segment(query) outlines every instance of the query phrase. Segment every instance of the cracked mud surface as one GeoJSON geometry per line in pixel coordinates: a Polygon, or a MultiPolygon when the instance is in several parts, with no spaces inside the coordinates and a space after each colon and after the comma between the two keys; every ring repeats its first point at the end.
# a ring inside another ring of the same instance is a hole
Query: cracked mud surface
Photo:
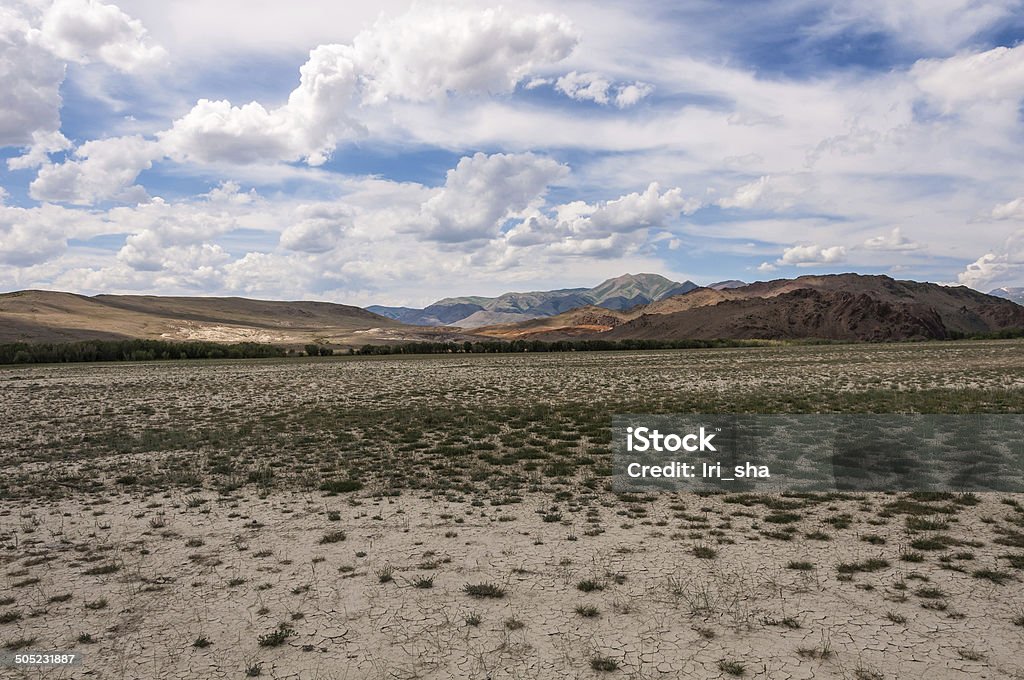
{"type": "Polygon", "coordinates": [[[747,677],[796,678],[1021,677],[1024,630],[1015,620],[1024,610],[1020,549],[1001,544],[1024,519],[1024,511],[988,494],[971,507],[944,500],[918,504],[949,521],[945,531],[912,531],[894,495],[791,501],[798,518],[790,541],[767,537],[769,513],[754,496],[672,496],[634,504],[596,497],[592,505],[561,504],[561,521],[545,521],[554,508],[544,495],[526,495],[521,503],[497,508],[430,498],[352,499],[354,504],[314,493],[281,493],[267,498],[160,495],[3,509],[5,591],[15,600],[1,608],[22,617],[1,627],[5,639],[34,638],[33,649],[75,649],[84,655],[83,677],[241,677],[251,664],[262,663],[265,677],[551,678],[608,676],[589,667],[596,655],[613,659],[624,677],[728,677],[718,667],[723,660],[742,664],[747,677]],[[904,562],[914,539],[945,536],[960,544],[919,553],[921,562],[904,562]],[[475,599],[463,591],[465,584],[494,583],[506,592],[502,598],[475,599]],[[845,580],[839,566],[883,558],[887,565],[845,580]],[[258,639],[283,623],[295,632],[278,647],[261,647],[258,639]],[[345,540],[321,544],[323,537],[341,529],[345,540]],[[695,546],[712,547],[714,558],[696,557],[695,546]],[[89,574],[91,567],[116,566],[111,574],[89,574]],[[430,589],[414,586],[419,577],[434,577],[430,589]],[[978,575],[986,570],[1004,576],[1000,583],[978,575]],[[848,516],[849,525],[838,530],[831,518],[848,516]],[[595,607],[592,617],[578,614],[577,607],[595,607]],[[203,649],[192,646],[202,636],[212,643],[203,649]],[[91,644],[77,642],[83,632],[93,635],[91,644]],[[807,561],[811,568],[793,569],[790,563],[807,561]],[[390,568],[392,580],[382,583],[379,576],[390,568]],[[818,531],[831,540],[806,538],[818,531]]]}

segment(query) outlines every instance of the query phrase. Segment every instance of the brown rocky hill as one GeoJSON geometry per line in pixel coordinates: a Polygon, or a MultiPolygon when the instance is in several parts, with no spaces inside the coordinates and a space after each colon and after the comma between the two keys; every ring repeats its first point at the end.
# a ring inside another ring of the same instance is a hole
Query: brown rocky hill
{"type": "Polygon", "coordinates": [[[615,311],[588,305],[555,316],[539,318],[516,323],[494,325],[475,329],[475,333],[491,337],[511,340],[516,339],[532,339],[543,335],[545,339],[564,339],[588,334],[609,331],[634,316],[628,312],[615,311]]]}
{"type": "Polygon", "coordinates": [[[545,323],[476,329],[480,333],[494,337],[551,340],[572,338],[609,339],[789,339],[810,338],[875,341],[948,338],[960,335],[1024,328],[1024,307],[963,287],[948,287],[935,284],[895,280],[889,277],[842,274],[777,280],[720,290],[701,288],[622,313],[606,312],[599,329],[579,310],[541,320],[545,323]]]}

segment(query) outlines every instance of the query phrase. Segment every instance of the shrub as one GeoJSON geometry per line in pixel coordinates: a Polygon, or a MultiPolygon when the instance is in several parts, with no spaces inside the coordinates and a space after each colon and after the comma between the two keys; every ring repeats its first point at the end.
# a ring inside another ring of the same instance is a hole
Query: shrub
{"type": "Polygon", "coordinates": [[[973,578],[989,580],[997,585],[1002,585],[1007,581],[1013,579],[1012,575],[1007,572],[1000,571],[989,569],[980,569],[973,572],[973,578]]]}
{"type": "Polygon", "coordinates": [[[466,584],[463,588],[464,592],[474,598],[486,598],[499,599],[505,597],[506,591],[496,584],[487,582],[479,584],[466,584]]]}
{"type": "Polygon", "coordinates": [[[4,648],[11,651],[16,651],[33,645],[38,639],[34,637],[30,638],[21,637],[4,643],[4,648]]]}
{"type": "Polygon", "coordinates": [[[0,615],[0,624],[5,624],[14,622],[20,620],[22,617],[21,613],[17,611],[8,611],[0,615]]]}
{"type": "Polygon", "coordinates": [[[341,542],[346,540],[347,536],[345,532],[340,530],[336,530],[324,534],[319,541],[319,544],[331,544],[341,542]]]}
{"type": "Polygon", "coordinates": [[[342,493],[360,491],[363,487],[362,483],[357,480],[347,479],[339,479],[337,480],[328,480],[321,483],[320,490],[331,493],[342,493]]]}
{"type": "Polygon", "coordinates": [[[741,663],[734,661],[723,660],[718,663],[718,669],[729,675],[736,676],[742,676],[745,672],[745,666],[741,663]]]}
{"type": "Polygon", "coordinates": [[[950,525],[944,520],[934,519],[918,516],[907,516],[905,522],[907,530],[918,531],[946,530],[950,525]]]}
{"type": "Polygon", "coordinates": [[[874,572],[890,567],[889,561],[881,558],[871,558],[860,562],[848,563],[840,563],[837,567],[837,571],[841,574],[852,574],[860,572],[874,572]]]}
{"type": "Polygon", "coordinates": [[[803,518],[799,514],[788,512],[775,512],[764,517],[765,522],[780,524],[788,524],[796,522],[803,518]]]}
{"type": "Polygon", "coordinates": [[[702,546],[696,546],[691,550],[695,557],[703,559],[713,559],[717,556],[717,552],[712,547],[700,545],[702,546]]]}
{"type": "Polygon", "coordinates": [[[934,587],[927,587],[916,590],[916,595],[924,599],[940,599],[945,597],[945,593],[941,589],[934,587]]]}
{"type": "Polygon", "coordinates": [[[297,635],[294,630],[288,623],[281,623],[275,630],[259,636],[257,642],[260,647],[277,647],[285,643],[291,637],[297,635]]]}
{"type": "Polygon", "coordinates": [[[938,535],[931,537],[918,539],[911,542],[910,546],[916,550],[930,551],[943,550],[950,546],[957,545],[958,541],[948,536],[942,535],[938,535]]]}

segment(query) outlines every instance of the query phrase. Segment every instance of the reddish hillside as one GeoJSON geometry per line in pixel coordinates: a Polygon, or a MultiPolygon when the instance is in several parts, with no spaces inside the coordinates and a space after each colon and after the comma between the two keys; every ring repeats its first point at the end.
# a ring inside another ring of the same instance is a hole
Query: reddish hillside
{"type": "Polygon", "coordinates": [[[620,313],[605,312],[599,324],[592,309],[585,308],[534,322],[479,329],[479,333],[510,339],[526,337],[541,340],[556,340],[571,337],[614,339],[685,339],[750,338],[783,339],[813,338],[879,341],[953,337],[958,335],[1024,328],[1024,307],[963,287],[948,287],[935,284],[895,280],[889,277],[846,274],[774,280],[721,290],[702,288],[620,313]]]}

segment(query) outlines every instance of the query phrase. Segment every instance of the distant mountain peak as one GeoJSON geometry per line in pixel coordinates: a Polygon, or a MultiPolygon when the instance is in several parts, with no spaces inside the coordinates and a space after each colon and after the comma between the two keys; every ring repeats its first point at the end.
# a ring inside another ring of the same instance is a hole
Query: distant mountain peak
{"type": "Polygon", "coordinates": [[[735,288],[740,288],[749,285],[745,282],[740,280],[725,280],[710,284],[706,287],[715,290],[723,290],[735,288]]]}
{"type": "Polygon", "coordinates": [[[417,325],[447,325],[471,328],[496,323],[511,323],[517,319],[522,320],[552,316],[577,308],[590,305],[615,310],[626,310],[690,291],[698,287],[690,281],[679,283],[655,273],[627,273],[606,280],[591,288],[571,288],[546,291],[510,292],[492,298],[473,296],[444,298],[420,310],[405,308],[374,306],[370,308],[374,312],[405,323],[417,325]]]}
{"type": "Polygon", "coordinates": [[[662,275],[655,273],[646,273],[642,272],[636,274],[626,273],[617,277],[610,278],[598,285],[610,283],[641,282],[672,282],[662,275]]]}
{"type": "Polygon", "coordinates": [[[1024,305],[1024,287],[1007,287],[998,288],[991,291],[987,294],[994,296],[1007,299],[1021,305],[1024,305]]]}

